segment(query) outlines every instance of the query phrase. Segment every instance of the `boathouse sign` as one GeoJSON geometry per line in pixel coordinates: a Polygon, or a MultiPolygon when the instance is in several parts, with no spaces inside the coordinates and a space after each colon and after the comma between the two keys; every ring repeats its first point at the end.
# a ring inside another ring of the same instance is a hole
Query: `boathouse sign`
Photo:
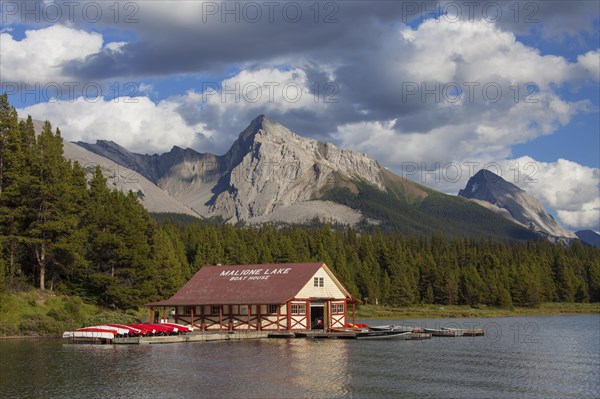
{"type": "Polygon", "coordinates": [[[266,268],[268,269],[256,268],[258,269],[236,270],[228,270],[222,271],[219,275],[219,277],[225,277],[229,278],[229,281],[241,281],[264,280],[268,280],[270,276],[275,275],[287,275],[293,268],[266,268]]]}

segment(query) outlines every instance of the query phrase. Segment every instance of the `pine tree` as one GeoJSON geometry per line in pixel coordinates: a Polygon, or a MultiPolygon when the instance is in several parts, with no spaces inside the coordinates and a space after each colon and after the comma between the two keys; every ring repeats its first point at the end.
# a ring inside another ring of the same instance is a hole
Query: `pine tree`
{"type": "Polygon", "coordinates": [[[68,248],[69,238],[77,224],[78,216],[68,211],[71,205],[69,196],[67,195],[69,182],[69,163],[63,158],[62,138],[58,129],[53,135],[51,124],[46,121],[36,143],[32,168],[32,176],[31,195],[27,204],[28,212],[32,217],[28,226],[28,241],[33,250],[37,264],[39,288],[43,290],[46,288],[46,275],[48,271],[56,275],[59,268],[71,253],[72,248],[68,248]]]}
{"type": "Polygon", "coordinates": [[[21,245],[24,240],[23,219],[25,214],[23,206],[23,189],[28,176],[25,167],[26,156],[22,139],[21,131],[16,111],[8,102],[7,95],[3,93],[0,97],[0,239],[3,243],[4,251],[0,252],[0,256],[6,256],[7,260],[4,267],[8,269],[9,280],[8,284],[12,285],[13,278],[20,273],[19,261],[21,245]]]}
{"type": "Polygon", "coordinates": [[[1,194],[18,179],[18,172],[23,160],[22,155],[22,148],[20,140],[18,126],[19,126],[17,113],[14,107],[9,104],[7,93],[0,95],[0,194],[1,194]]]}

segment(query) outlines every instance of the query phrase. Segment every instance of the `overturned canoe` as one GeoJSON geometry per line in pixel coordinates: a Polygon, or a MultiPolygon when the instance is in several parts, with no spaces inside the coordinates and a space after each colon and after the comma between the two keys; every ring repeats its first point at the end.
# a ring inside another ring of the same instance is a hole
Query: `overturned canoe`
{"type": "Polygon", "coordinates": [[[72,343],[83,343],[92,344],[96,343],[101,344],[105,344],[112,343],[112,341],[115,337],[116,334],[114,330],[110,330],[95,328],[89,328],[64,332],[62,337],[72,343]]]}
{"type": "Polygon", "coordinates": [[[128,330],[128,335],[130,336],[134,336],[145,335],[142,330],[131,326],[120,324],[107,324],[107,326],[120,328],[128,330]]]}
{"type": "Polygon", "coordinates": [[[94,338],[109,339],[113,339],[116,335],[113,331],[109,330],[95,329],[91,328],[91,329],[80,330],[70,331],[64,332],[62,338],[94,338]]]}
{"type": "Polygon", "coordinates": [[[117,336],[128,336],[130,331],[128,328],[125,328],[120,326],[105,324],[107,325],[97,325],[80,329],[78,330],[85,330],[91,328],[110,330],[114,331],[115,332],[117,336]]]}
{"type": "Polygon", "coordinates": [[[159,325],[170,327],[176,329],[179,333],[183,333],[192,332],[193,330],[191,327],[175,323],[162,323],[159,325]]]}

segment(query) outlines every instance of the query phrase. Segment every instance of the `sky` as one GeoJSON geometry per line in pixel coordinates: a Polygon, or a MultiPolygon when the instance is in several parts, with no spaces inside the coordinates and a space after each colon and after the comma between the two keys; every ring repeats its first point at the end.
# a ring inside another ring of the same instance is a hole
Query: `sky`
{"type": "Polygon", "coordinates": [[[258,114],[263,114],[303,136],[329,142],[341,147],[367,153],[393,172],[443,192],[456,194],[479,169],[489,169],[537,197],[560,223],[573,230],[587,229],[600,230],[600,2],[594,1],[417,1],[4,1],[0,3],[0,92],[6,92],[20,114],[51,121],[69,141],[111,140],[137,153],[163,153],[176,146],[219,154],[225,153],[239,134],[258,114]]]}

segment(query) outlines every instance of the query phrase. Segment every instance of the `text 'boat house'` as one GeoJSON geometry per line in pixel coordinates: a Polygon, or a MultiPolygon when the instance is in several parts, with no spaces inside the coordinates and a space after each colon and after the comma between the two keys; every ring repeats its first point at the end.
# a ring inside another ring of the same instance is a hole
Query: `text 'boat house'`
{"type": "Polygon", "coordinates": [[[175,308],[175,322],[188,325],[203,331],[212,330],[307,330],[317,325],[321,325],[325,328],[345,328],[349,304],[353,315],[355,301],[324,263],[298,263],[218,266],[206,266],[200,269],[182,288],[169,299],[147,304],[153,313],[157,308],[162,308],[164,313],[167,308],[175,308]]]}

